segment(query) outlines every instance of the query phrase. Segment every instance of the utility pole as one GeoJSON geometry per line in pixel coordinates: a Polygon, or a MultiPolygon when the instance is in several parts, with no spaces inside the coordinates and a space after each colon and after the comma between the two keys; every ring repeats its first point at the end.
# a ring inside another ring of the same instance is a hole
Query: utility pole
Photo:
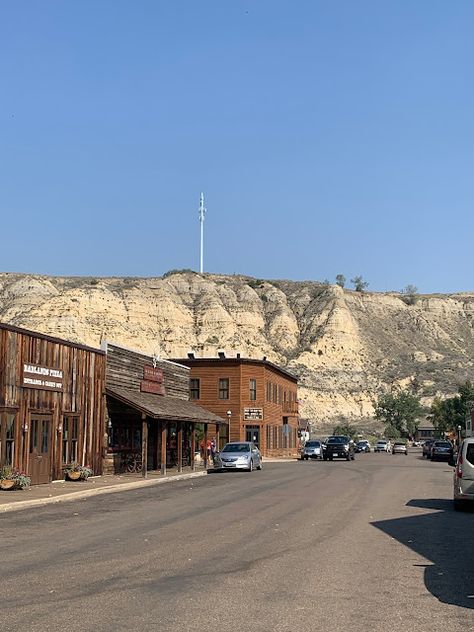
{"type": "Polygon", "coordinates": [[[206,209],[204,205],[204,195],[201,191],[200,200],[199,212],[200,230],[200,272],[202,275],[203,271],[204,246],[204,221],[205,217],[206,209]]]}

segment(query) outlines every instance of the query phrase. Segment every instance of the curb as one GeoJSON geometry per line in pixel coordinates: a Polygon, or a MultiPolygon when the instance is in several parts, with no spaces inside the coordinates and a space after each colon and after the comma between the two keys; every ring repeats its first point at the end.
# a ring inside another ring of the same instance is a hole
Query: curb
{"type": "Polygon", "coordinates": [[[111,493],[163,484],[205,476],[207,475],[207,471],[175,475],[171,477],[159,479],[136,481],[125,483],[121,483],[98,489],[91,489],[75,492],[68,493],[61,496],[35,499],[0,505],[0,514],[18,511],[31,507],[66,502],[89,497],[111,493]]]}

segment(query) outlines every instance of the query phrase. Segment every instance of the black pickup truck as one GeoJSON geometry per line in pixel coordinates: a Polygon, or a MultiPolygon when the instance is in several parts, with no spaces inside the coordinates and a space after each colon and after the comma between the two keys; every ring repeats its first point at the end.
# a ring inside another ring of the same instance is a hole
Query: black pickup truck
{"type": "Polygon", "coordinates": [[[330,436],[323,446],[323,459],[332,461],[335,458],[344,458],[348,461],[355,459],[354,452],[354,445],[348,436],[330,436]]]}

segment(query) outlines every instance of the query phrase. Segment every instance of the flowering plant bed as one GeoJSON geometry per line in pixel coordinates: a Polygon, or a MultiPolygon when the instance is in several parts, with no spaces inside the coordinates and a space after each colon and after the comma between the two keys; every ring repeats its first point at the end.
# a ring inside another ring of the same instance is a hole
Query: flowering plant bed
{"type": "Polygon", "coordinates": [[[16,468],[14,468],[10,465],[6,465],[1,467],[0,468],[0,489],[2,490],[27,489],[31,483],[31,478],[24,472],[16,468]]]}
{"type": "Polygon", "coordinates": [[[72,481],[81,480],[85,480],[93,474],[93,470],[88,466],[80,464],[76,462],[72,462],[64,468],[65,475],[68,480],[74,480],[72,481]]]}

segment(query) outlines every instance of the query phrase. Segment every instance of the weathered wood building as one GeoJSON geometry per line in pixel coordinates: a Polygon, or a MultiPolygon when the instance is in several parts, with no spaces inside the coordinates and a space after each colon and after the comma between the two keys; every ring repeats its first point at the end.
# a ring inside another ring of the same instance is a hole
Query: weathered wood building
{"type": "Polygon", "coordinates": [[[159,359],[109,343],[104,343],[103,347],[107,357],[106,383],[108,444],[105,465],[106,472],[142,471],[145,476],[148,470],[159,470],[164,474],[169,467],[177,467],[179,471],[185,466],[195,467],[194,459],[197,446],[197,430],[205,442],[209,424],[218,429],[228,423],[221,417],[189,401],[189,385],[190,369],[172,362],[159,359]]]}
{"type": "Polygon", "coordinates": [[[62,478],[65,465],[74,461],[90,466],[96,474],[101,474],[105,426],[104,422],[105,356],[103,351],[0,323],[0,465],[11,465],[26,472],[32,478],[32,484],[48,483],[52,480],[62,478]]]}
{"type": "Polygon", "coordinates": [[[191,352],[186,359],[173,359],[174,362],[187,366],[191,369],[190,392],[190,400],[230,421],[230,436],[221,437],[221,446],[225,440],[238,441],[255,441],[264,456],[280,456],[296,454],[298,442],[298,423],[297,378],[287,371],[265,359],[261,360],[241,358],[239,354],[234,358],[230,358],[221,353],[219,358],[195,358],[191,352]]]}

